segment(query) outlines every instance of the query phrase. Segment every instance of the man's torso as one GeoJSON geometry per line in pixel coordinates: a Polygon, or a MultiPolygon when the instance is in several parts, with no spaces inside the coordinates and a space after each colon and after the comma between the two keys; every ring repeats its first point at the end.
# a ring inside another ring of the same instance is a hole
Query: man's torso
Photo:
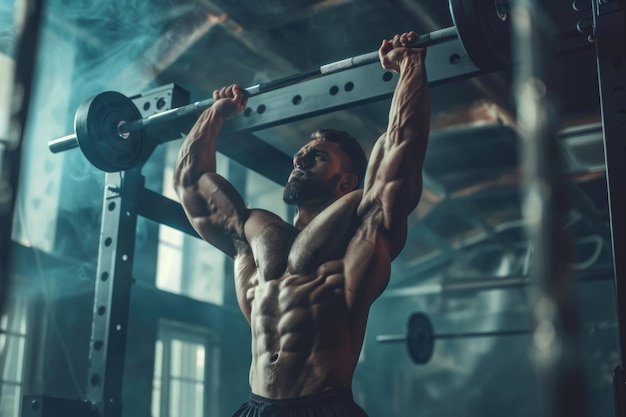
{"type": "Polygon", "coordinates": [[[379,216],[369,214],[363,217],[356,215],[361,193],[355,192],[339,200],[322,212],[300,232],[269,213],[262,211],[253,211],[245,226],[249,246],[236,257],[236,280],[239,303],[251,326],[252,336],[252,362],[250,374],[250,385],[254,393],[271,398],[287,398],[316,393],[333,387],[350,387],[353,373],[360,353],[367,317],[371,303],[386,286],[389,276],[388,261],[380,247],[380,236],[376,236],[379,216]]]}

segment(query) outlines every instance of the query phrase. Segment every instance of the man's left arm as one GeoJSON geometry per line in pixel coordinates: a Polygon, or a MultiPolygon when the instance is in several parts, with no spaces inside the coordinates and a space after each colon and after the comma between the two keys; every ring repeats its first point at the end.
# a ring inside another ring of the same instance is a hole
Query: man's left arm
{"type": "Polygon", "coordinates": [[[388,128],[376,143],[372,151],[364,183],[363,199],[358,209],[363,216],[374,207],[381,211],[383,232],[389,236],[391,259],[395,258],[403,247],[406,239],[408,215],[415,209],[420,198],[422,189],[422,171],[430,127],[430,99],[424,61],[425,49],[406,47],[418,37],[413,31],[402,35],[397,35],[390,41],[384,41],[379,50],[381,63],[384,68],[400,73],[400,77],[394,93],[390,109],[388,128]]]}

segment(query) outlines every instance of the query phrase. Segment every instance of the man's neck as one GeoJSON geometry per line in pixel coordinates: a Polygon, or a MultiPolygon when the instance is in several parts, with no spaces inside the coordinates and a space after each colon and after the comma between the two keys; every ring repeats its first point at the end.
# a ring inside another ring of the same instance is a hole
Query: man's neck
{"type": "Polygon", "coordinates": [[[320,205],[315,205],[297,206],[297,211],[294,220],[294,224],[297,229],[301,231],[305,227],[320,213],[335,200],[332,200],[320,205]]]}

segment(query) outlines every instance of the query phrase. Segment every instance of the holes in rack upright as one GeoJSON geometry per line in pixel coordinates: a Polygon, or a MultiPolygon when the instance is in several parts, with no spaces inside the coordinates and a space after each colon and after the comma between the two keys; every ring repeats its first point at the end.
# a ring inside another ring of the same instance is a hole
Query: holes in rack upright
{"type": "Polygon", "coordinates": [[[95,387],[100,385],[100,376],[96,374],[93,374],[90,378],[90,384],[95,387]]]}

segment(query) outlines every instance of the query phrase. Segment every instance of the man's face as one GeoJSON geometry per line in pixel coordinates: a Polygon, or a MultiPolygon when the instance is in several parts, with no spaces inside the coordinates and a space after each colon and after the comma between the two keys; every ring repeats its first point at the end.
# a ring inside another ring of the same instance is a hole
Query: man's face
{"type": "Polygon", "coordinates": [[[294,155],[293,162],[294,168],[284,189],[283,198],[284,202],[291,205],[321,205],[337,197],[336,190],[343,173],[341,167],[342,152],[339,144],[321,139],[314,139],[302,148],[294,155]]]}

